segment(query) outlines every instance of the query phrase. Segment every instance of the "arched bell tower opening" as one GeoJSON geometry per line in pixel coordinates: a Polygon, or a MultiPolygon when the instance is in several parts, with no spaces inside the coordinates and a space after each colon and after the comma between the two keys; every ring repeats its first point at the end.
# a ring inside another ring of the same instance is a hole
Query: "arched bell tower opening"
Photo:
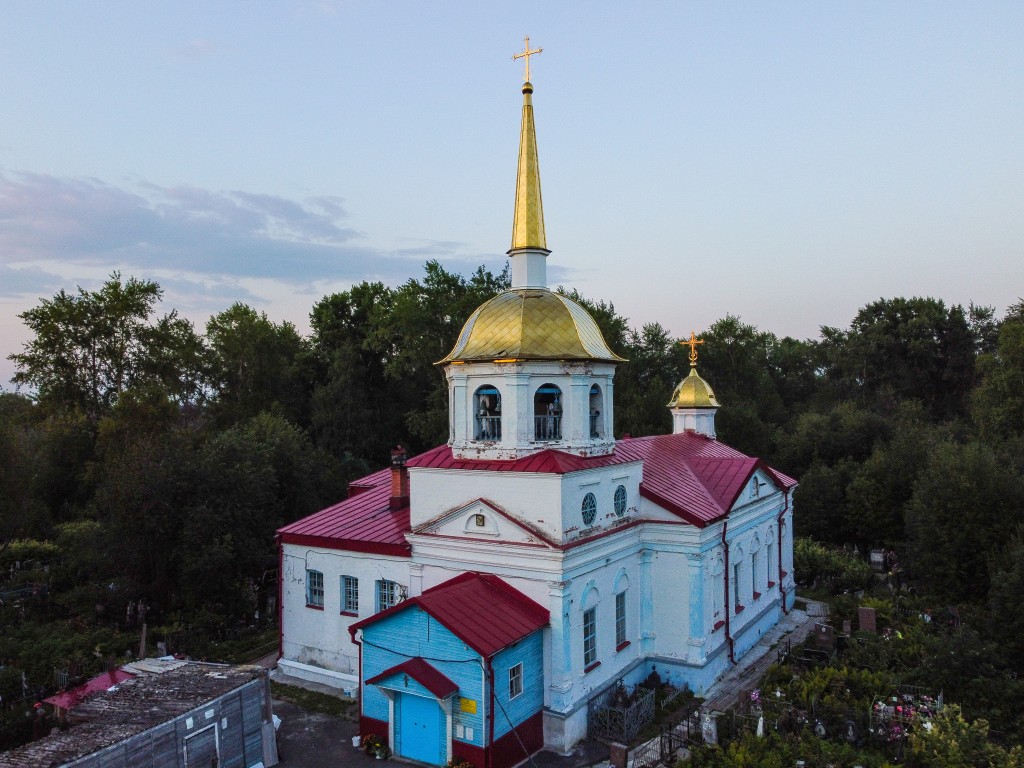
{"type": "Polygon", "coordinates": [[[501,393],[494,385],[485,384],[476,389],[473,400],[475,417],[474,418],[474,439],[480,441],[488,441],[497,442],[501,440],[502,435],[501,412],[501,393]]]}
{"type": "Polygon", "coordinates": [[[592,384],[589,395],[589,412],[590,438],[598,438],[602,437],[604,432],[603,415],[604,406],[601,387],[597,384],[592,384]]]}
{"type": "Polygon", "coordinates": [[[534,396],[533,412],[534,428],[534,439],[538,441],[562,441],[562,390],[557,386],[551,383],[545,383],[538,388],[534,396]]]}

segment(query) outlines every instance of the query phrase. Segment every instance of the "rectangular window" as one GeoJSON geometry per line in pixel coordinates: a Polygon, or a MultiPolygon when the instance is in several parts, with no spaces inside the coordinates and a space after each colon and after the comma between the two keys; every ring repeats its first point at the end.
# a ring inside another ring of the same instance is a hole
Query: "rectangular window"
{"type": "Polygon", "coordinates": [[[758,553],[754,551],[751,555],[751,564],[752,586],[752,593],[758,593],[758,553]]]}
{"type": "Polygon", "coordinates": [[[597,661],[596,644],[596,607],[583,612],[583,637],[584,659],[584,666],[589,667],[597,661]]]}
{"type": "Polygon", "coordinates": [[[399,602],[400,594],[400,587],[398,583],[387,580],[380,580],[376,582],[377,586],[377,610],[382,611],[395,605],[399,602]]]}
{"type": "Polygon", "coordinates": [[[523,691],[523,663],[518,663],[509,669],[509,698],[513,699],[520,695],[523,691]]]}
{"type": "Polygon", "coordinates": [[[615,642],[617,647],[621,646],[626,640],[626,592],[621,592],[616,595],[615,604],[615,642]]]}
{"type": "Polygon", "coordinates": [[[733,595],[734,605],[737,607],[741,605],[741,591],[740,587],[741,571],[741,564],[737,562],[733,567],[733,576],[734,580],[733,589],[734,593],[733,595]]]}
{"type": "Polygon", "coordinates": [[[341,600],[342,598],[341,612],[344,613],[358,615],[359,604],[358,595],[358,579],[351,576],[341,576],[341,600]]]}
{"type": "Polygon", "coordinates": [[[323,573],[315,570],[306,570],[306,604],[310,607],[324,608],[324,586],[323,573]]]}

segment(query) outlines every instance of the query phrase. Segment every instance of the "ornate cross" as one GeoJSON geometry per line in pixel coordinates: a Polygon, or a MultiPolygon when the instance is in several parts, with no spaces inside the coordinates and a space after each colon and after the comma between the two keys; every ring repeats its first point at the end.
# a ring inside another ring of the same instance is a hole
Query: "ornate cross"
{"type": "Polygon", "coordinates": [[[689,358],[691,367],[695,367],[698,356],[696,348],[699,345],[704,343],[703,339],[697,339],[694,332],[691,329],[691,337],[687,340],[679,340],[681,345],[690,347],[689,358]]]}
{"type": "Polygon", "coordinates": [[[524,51],[513,55],[512,59],[514,61],[520,58],[525,58],[525,71],[524,82],[530,82],[529,56],[542,53],[542,48],[538,48],[534,50],[530,50],[529,45],[529,38],[528,36],[524,38],[524,51]]]}

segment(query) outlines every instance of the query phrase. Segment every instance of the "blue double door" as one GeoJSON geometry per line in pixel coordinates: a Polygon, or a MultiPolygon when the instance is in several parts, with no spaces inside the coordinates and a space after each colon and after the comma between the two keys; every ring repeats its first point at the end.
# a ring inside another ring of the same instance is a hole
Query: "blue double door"
{"type": "Polygon", "coordinates": [[[442,734],[447,732],[442,728],[442,712],[437,699],[402,692],[398,696],[399,755],[404,757],[435,765],[445,764],[446,744],[442,742],[442,734]]]}

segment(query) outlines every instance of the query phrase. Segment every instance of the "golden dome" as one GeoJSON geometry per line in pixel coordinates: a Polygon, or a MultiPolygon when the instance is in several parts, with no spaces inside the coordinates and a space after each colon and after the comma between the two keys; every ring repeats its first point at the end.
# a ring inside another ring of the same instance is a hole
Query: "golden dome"
{"type": "Polygon", "coordinates": [[[479,306],[466,322],[453,349],[440,363],[506,360],[600,360],[616,362],[625,360],[611,351],[595,321],[581,305],[562,295],[543,288],[516,288],[502,293],[479,306]]]}
{"type": "Polygon", "coordinates": [[[716,399],[712,389],[709,384],[698,375],[695,367],[691,367],[689,375],[675,388],[668,406],[670,408],[717,408],[721,406],[716,399]]]}

